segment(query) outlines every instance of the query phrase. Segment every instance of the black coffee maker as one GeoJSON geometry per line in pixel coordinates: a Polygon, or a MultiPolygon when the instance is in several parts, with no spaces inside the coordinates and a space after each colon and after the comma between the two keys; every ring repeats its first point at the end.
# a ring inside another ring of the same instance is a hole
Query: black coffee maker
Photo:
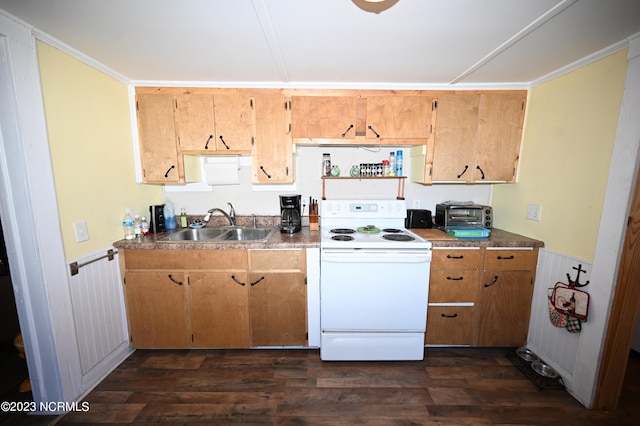
{"type": "Polygon", "coordinates": [[[302,215],[301,208],[301,195],[291,194],[293,195],[280,195],[281,219],[281,233],[293,233],[301,231],[301,219],[302,215]]]}
{"type": "Polygon", "coordinates": [[[150,213],[150,231],[155,233],[160,232],[166,232],[164,213],[164,209],[165,205],[163,204],[161,205],[152,205],[149,207],[150,213]]]}

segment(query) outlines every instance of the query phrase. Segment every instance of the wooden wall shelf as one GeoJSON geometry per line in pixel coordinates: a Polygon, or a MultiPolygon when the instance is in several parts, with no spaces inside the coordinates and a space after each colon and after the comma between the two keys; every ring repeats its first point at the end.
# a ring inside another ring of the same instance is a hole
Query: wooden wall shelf
{"type": "Polygon", "coordinates": [[[350,176],[322,176],[322,199],[326,201],[326,186],[325,184],[327,180],[389,180],[394,179],[398,180],[398,190],[396,199],[401,200],[405,200],[404,194],[405,190],[405,186],[406,176],[358,176],[354,177],[350,176]]]}

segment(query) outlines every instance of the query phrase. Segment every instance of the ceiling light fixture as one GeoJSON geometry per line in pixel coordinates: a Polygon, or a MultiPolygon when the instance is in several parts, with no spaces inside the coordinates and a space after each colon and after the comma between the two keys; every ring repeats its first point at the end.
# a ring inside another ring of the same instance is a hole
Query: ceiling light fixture
{"type": "Polygon", "coordinates": [[[359,8],[365,11],[378,14],[385,10],[389,9],[391,7],[396,4],[400,0],[352,0],[353,3],[359,8]]]}

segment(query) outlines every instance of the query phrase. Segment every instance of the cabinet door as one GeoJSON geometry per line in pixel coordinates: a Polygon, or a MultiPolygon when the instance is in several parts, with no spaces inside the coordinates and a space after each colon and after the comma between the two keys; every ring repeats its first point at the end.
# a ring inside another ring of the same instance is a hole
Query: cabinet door
{"type": "Polygon", "coordinates": [[[303,138],[354,139],[356,131],[356,112],[357,98],[345,96],[295,96],[291,98],[292,138],[303,138]]]}
{"type": "Polygon", "coordinates": [[[513,182],[515,179],[519,156],[525,107],[526,96],[517,94],[483,94],[480,102],[476,158],[477,167],[474,171],[475,181],[500,181],[513,182]]]}
{"type": "Polygon", "coordinates": [[[423,139],[425,144],[430,135],[431,129],[432,97],[426,96],[371,96],[367,98],[366,139],[423,139]]]}
{"type": "Polygon", "coordinates": [[[249,289],[246,272],[242,271],[216,272],[189,272],[189,278],[192,336],[192,347],[203,348],[248,348],[250,344],[249,313],[249,289]]]}
{"type": "Polygon", "coordinates": [[[533,288],[534,275],[533,271],[492,271],[486,270],[483,274],[481,282],[479,333],[479,346],[520,346],[526,344],[533,288]]]}
{"type": "Polygon", "coordinates": [[[179,145],[181,152],[216,151],[214,112],[213,96],[209,95],[203,95],[188,94],[175,96],[175,119],[179,145]]]}
{"type": "Polygon", "coordinates": [[[143,173],[143,183],[176,183],[181,181],[180,170],[182,166],[178,156],[176,141],[176,131],[174,121],[174,106],[173,95],[138,94],[136,98],[137,119],[138,125],[140,153],[143,173]]]}
{"type": "Polygon", "coordinates": [[[215,125],[216,133],[216,148],[219,153],[251,153],[253,110],[253,100],[251,96],[238,94],[220,95],[216,94],[214,97],[215,125]]]}
{"type": "Polygon", "coordinates": [[[185,294],[186,278],[182,272],[158,271],[128,271],[125,275],[125,292],[129,330],[131,341],[131,346],[135,348],[183,348],[189,346],[188,312],[185,294]]]}
{"type": "Polygon", "coordinates": [[[253,183],[293,183],[293,159],[290,114],[290,102],[285,97],[278,95],[263,95],[254,97],[255,119],[255,139],[252,151],[253,183]]]}
{"type": "Polygon", "coordinates": [[[465,182],[472,181],[474,176],[478,122],[478,114],[480,102],[480,95],[474,94],[467,95],[463,94],[443,95],[438,97],[437,110],[437,119],[435,133],[432,166],[432,181],[461,181],[465,182]]]}
{"type": "Polygon", "coordinates": [[[307,341],[306,308],[306,286],[304,282],[304,272],[249,272],[248,279],[250,287],[251,346],[305,346],[307,341]]]}

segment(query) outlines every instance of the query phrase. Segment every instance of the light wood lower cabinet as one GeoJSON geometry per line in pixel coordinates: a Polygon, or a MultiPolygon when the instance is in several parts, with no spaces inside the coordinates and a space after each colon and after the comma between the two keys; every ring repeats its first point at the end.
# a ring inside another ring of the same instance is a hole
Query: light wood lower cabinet
{"type": "Polygon", "coordinates": [[[131,346],[137,348],[246,348],[260,346],[301,346],[307,343],[306,286],[305,281],[306,269],[304,249],[290,250],[121,250],[125,297],[131,346]]]}
{"type": "Polygon", "coordinates": [[[293,345],[302,346],[307,344],[306,302],[307,298],[304,267],[305,261],[303,250],[249,250],[249,269],[248,280],[250,287],[250,300],[251,334],[252,346],[289,346],[293,345]]]}
{"type": "Polygon", "coordinates": [[[131,340],[131,346],[138,348],[180,348],[189,346],[188,323],[188,312],[185,288],[186,276],[180,271],[128,271],[125,276],[125,291],[129,332],[131,340]]]}
{"type": "Polygon", "coordinates": [[[436,247],[433,251],[433,257],[430,284],[427,329],[425,337],[426,344],[441,345],[497,346],[520,346],[526,344],[538,251],[538,248],[446,248],[440,249],[436,247]]]}
{"type": "Polygon", "coordinates": [[[480,248],[466,248],[442,249],[434,248],[430,280],[429,299],[429,304],[427,312],[427,324],[425,340],[426,344],[461,345],[477,345],[477,332],[476,303],[482,255],[480,248]]]}
{"type": "Polygon", "coordinates": [[[537,261],[538,249],[526,249],[522,250],[508,249],[487,249],[485,253],[484,266],[480,290],[479,336],[478,341],[479,346],[520,346],[526,344],[537,261]]]}
{"type": "Polygon", "coordinates": [[[189,273],[190,303],[192,347],[207,348],[245,348],[251,345],[250,337],[249,314],[247,275],[245,270],[224,272],[207,272],[193,271],[189,273]]]}

